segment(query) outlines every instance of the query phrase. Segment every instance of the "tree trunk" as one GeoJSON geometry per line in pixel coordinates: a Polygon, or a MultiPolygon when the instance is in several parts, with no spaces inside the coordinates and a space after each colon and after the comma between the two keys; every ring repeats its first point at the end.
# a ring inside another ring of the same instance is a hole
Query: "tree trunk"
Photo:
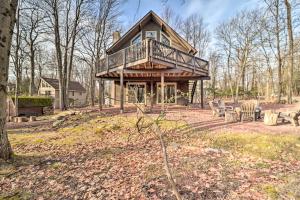
{"type": "Polygon", "coordinates": [[[77,33],[77,28],[79,24],[79,22],[81,11],[81,7],[83,3],[83,0],[76,0],[76,14],[73,27],[72,34],[71,48],[68,68],[67,69],[66,89],[66,91],[69,91],[69,84],[71,80],[72,71],[73,65],[73,61],[75,45],[77,33]]]}
{"type": "Polygon", "coordinates": [[[288,103],[291,104],[292,104],[292,100],[293,86],[294,85],[293,80],[293,74],[294,62],[293,58],[294,56],[293,37],[292,17],[291,12],[291,6],[289,0],[285,0],[286,12],[287,18],[287,22],[288,40],[289,45],[288,60],[288,65],[289,63],[288,72],[288,92],[287,90],[288,96],[288,103]]]}
{"type": "Polygon", "coordinates": [[[0,158],[7,160],[11,158],[12,154],[12,149],[8,139],[6,128],[6,119],[7,87],[9,60],[10,50],[13,30],[15,23],[15,15],[18,2],[19,1],[15,0],[7,1],[9,0],[1,2],[0,11],[0,66],[0,119],[0,158]]]}
{"type": "Polygon", "coordinates": [[[57,1],[55,1],[53,7],[54,25],[55,43],[56,53],[58,68],[59,87],[59,94],[60,110],[62,110],[62,111],[66,109],[65,100],[65,88],[63,70],[62,57],[62,53],[60,45],[61,44],[60,39],[59,20],[58,8],[57,1]]]}
{"type": "Polygon", "coordinates": [[[31,43],[30,46],[30,80],[29,95],[32,96],[34,95],[35,91],[35,86],[34,82],[35,78],[35,51],[33,45],[33,43],[31,43]]]}
{"type": "Polygon", "coordinates": [[[275,18],[276,24],[276,45],[277,51],[278,69],[278,81],[277,88],[278,86],[277,99],[278,104],[281,100],[282,88],[282,74],[281,70],[282,64],[281,52],[280,41],[280,27],[279,4],[279,0],[276,0],[276,14],[275,18]]]}
{"type": "Polygon", "coordinates": [[[95,80],[94,67],[91,67],[90,76],[90,99],[91,103],[90,101],[91,106],[94,106],[95,104],[95,80]]]}
{"type": "Polygon", "coordinates": [[[17,116],[19,115],[18,108],[18,103],[19,91],[22,74],[21,71],[21,67],[19,58],[20,42],[20,20],[19,22],[20,16],[20,9],[18,8],[16,15],[17,15],[16,24],[16,41],[15,58],[15,62],[14,62],[16,74],[15,94],[15,116],[17,116]]]}

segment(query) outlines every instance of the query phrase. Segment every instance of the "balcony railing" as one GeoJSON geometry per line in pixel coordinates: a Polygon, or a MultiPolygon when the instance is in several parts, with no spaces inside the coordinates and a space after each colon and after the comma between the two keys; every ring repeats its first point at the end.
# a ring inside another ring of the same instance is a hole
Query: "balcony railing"
{"type": "Polygon", "coordinates": [[[173,64],[174,67],[179,66],[194,70],[200,71],[208,73],[208,62],[202,59],[169,46],[155,40],[146,39],[140,43],[132,45],[119,51],[107,56],[100,60],[97,70],[97,73],[105,72],[118,67],[122,66],[126,67],[133,66],[136,62],[144,60],[146,62],[151,60],[158,60],[173,64]]]}

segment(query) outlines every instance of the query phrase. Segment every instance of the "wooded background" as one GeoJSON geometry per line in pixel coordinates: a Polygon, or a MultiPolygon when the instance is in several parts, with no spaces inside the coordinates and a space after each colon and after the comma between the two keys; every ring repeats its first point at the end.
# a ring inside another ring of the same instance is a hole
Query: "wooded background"
{"type": "MultiPolygon", "coordinates": [[[[180,17],[169,5],[169,1],[163,1],[163,10],[160,14],[162,18],[199,51],[197,55],[210,61],[210,71],[211,79],[207,84],[207,95],[213,98],[230,98],[236,101],[240,98],[255,98],[262,97],[280,102],[283,96],[288,96],[287,101],[292,103],[292,95],[299,95],[300,91],[300,33],[299,29],[300,17],[300,4],[298,0],[261,0],[257,8],[252,10],[243,10],[228,20],[224,21],[217,26],[215,30],[211,30],[201,15],[201,11],[186,18],[180,17]]],[[[112,43],[112,32],[117,31],[124,33],[129,27],[123,27],[121,19],[123,0],[20,0],[16,18],[16,26],[14,30],[10,62],[10,81],[12,88],[11,92],[15,95],[25,94],[36,95],[39,77],[45,76],[59,79],[61,88],[60,93],[61,103],[60,108],[65,109],[68,100],[67,95],[70,80],[80,81],[87,89],[87,103],[94,105],[97,98],[97,89],[98,85],[94,76],[96,64],[103,55],[105,51],[112,43]]]]}

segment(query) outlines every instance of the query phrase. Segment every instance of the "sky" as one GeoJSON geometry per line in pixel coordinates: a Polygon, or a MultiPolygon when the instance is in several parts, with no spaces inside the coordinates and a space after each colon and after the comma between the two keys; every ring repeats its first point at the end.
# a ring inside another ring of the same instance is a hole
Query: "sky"
{"type": "Polygon", "coordinates": [[[140,6],[138,10],[138,4],[139,0],[126,0],[122,5],[122,12],[121,21],[124,27],[125,31],[132,25],[141,18],[148,12],[152,10],[156,13],[161,16],[163,10],[166,5],[170,6],[176,14],[178,14],[185,18],[195,13],[202,15],[204,21],[212,32],[216,26],[220,23],[229,19],[233,16],[238,12],[246,8],[249,9],[255,8],[259,6],[259,0],[140,0],[140,6]]]}

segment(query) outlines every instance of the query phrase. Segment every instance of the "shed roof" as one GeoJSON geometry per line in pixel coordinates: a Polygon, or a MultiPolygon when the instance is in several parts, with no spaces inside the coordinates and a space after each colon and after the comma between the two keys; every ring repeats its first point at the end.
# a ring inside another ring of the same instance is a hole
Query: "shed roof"
{"type": "MultiPolygon", "coordinates": [[[[86,90],[79,82],[75,81],[70,81],[69,86],[69,91],[75,91],[86,92],[86,90]]],[[[59,90],[59,80],[57,79],[43,77],[41,78],[45,81],[56,90],[59,90]]]]}

